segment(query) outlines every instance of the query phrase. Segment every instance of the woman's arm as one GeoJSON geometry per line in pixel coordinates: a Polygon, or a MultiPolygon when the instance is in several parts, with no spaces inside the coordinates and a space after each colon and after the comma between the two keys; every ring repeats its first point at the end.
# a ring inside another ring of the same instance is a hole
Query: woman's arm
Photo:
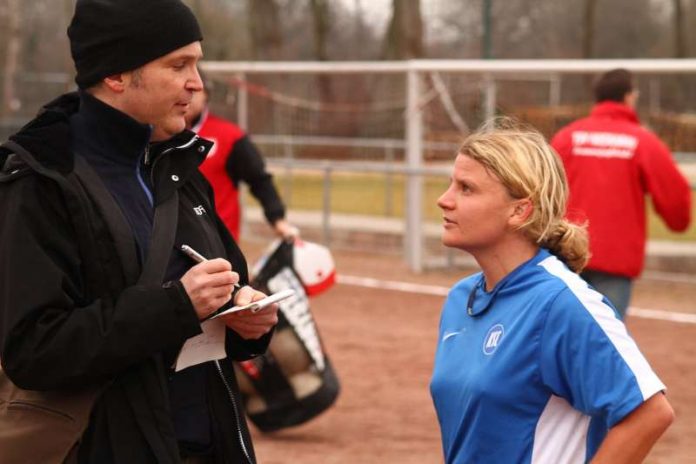
{"type": "Polygon", "coordinates": [[[659,438],[674,420],[674,411],[663,393],[657,393],[646,401],[613,427],[609,431],[593,459],[591,464],[601,464],[606,463],[617,464],[628,463],[632,464],[642,462],[659,438]]]}

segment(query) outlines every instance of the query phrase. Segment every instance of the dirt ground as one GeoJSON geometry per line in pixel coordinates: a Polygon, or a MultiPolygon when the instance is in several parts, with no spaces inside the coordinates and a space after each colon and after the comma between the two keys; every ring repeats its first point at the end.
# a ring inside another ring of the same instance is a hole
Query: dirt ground
{"type": "MultiPolygon", "coordinates": [[[[327,351],[339,375],[342,391],[335,406],[314,420],[297,427],[266,435],[252,430],[259,464],[378,464],[426,464],[443,462],[438,427],[428,388],[432,366],[442,297],[337,284],[326,293],[309,301],[327,351]]],[[[668,394],[678,419],[655,447],[645,462],[651,464],[696,463],[696,325],[628,317],[627,325],[643,352],[669,389],[668,394]]],[[[334,253],[339,274],[435,285],[449,287],[469,271],[431,272],[421,275],[411,274],[400,259],[352,253],[334,253]]],[[[632,305],[642,308],[696,313],[696,285],[643,279],[637,282],[632,305]]],[[[251,262],[260,254],[262,246],[246,242],[243,246],[251,262]]]]}

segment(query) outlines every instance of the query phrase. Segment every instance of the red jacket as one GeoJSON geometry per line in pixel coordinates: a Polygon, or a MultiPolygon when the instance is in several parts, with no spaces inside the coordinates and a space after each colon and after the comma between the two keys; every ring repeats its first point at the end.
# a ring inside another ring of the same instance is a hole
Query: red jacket
{"type": "Polygon", "coordinates": [[[675,231],[683,231],[689,226],[691,211],[691,192],[688,182],[678,169],[667,147],[651,132],[641,126],[633,109],[621,103],[606,101],[596,105],[589,116],[574,122],[559,131],[550,142],[563,160],[570,187],[568,218],[574,222],[588,221],[591,257],[587,269],[630,277],[637,277],[643,269],[646,238],[646,194],[650,196],[655,209],[669,228],[675,231]]]}
{"type": "Polygon", "coordinates": [[[204,175],[213,187],[217,212],[235,239],[239,239],[240,218],[239,183],[243,181],[248,184],[251,193],[261,204],[267,221],[271,224],[285,217],[285,207],[273,183],[271,174],[266,171],[265,164],[260,154],[243,130],[231,122],[211,114],[206,110],[192,129],[202,137],[213,142],[213,147],[199,169],[204,175]]]}

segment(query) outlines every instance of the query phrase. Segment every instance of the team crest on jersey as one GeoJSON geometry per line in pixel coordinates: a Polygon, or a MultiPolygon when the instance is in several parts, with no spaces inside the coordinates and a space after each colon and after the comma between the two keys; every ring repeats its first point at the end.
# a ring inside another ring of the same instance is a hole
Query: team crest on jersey
{"type": "Polygon", "coordinates": [[[496,351],[498,347],[501,342],[504,335],[504,328],[502,324],[496,324],[490,328],[486,335],[484,339],[483,350],[484,354],[488,355],[492,355],[496,351]]]}

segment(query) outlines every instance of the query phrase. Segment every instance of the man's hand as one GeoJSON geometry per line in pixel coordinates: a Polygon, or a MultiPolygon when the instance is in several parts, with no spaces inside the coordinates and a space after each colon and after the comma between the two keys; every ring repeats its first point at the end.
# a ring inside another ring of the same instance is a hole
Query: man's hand
{"type": "Polygon", "coordinates": [[[181,278],[181,282],[193,305],[199,319],[204,318],[228,302],[231,298],[234,286],[239,280],[239,275],[233,271],[230,263],[226,260],[218,258],[205,261],[194,266],[181,278]]]}
{"type": "MultiPolygon", "coordinates": [[[[249,310],[241,311],[220,317],[229,328],[233,330],[245,339],[258,339],[270,331],[278,323],[278,304],[274,303],[255,313],[249,310]]],[[[249,286],[245,286],[238,291],[235,298],[235,305],[240,306],[263,299],[266,295],[261,292],[256,290],[249,286]]]]}
{"type": "Polygon", "coordinates": [[[278,219],[272,226],[277,236],[284,239],[289,240],[299,237],[299,229],[288,222],[284,219],[278,219]]]}

